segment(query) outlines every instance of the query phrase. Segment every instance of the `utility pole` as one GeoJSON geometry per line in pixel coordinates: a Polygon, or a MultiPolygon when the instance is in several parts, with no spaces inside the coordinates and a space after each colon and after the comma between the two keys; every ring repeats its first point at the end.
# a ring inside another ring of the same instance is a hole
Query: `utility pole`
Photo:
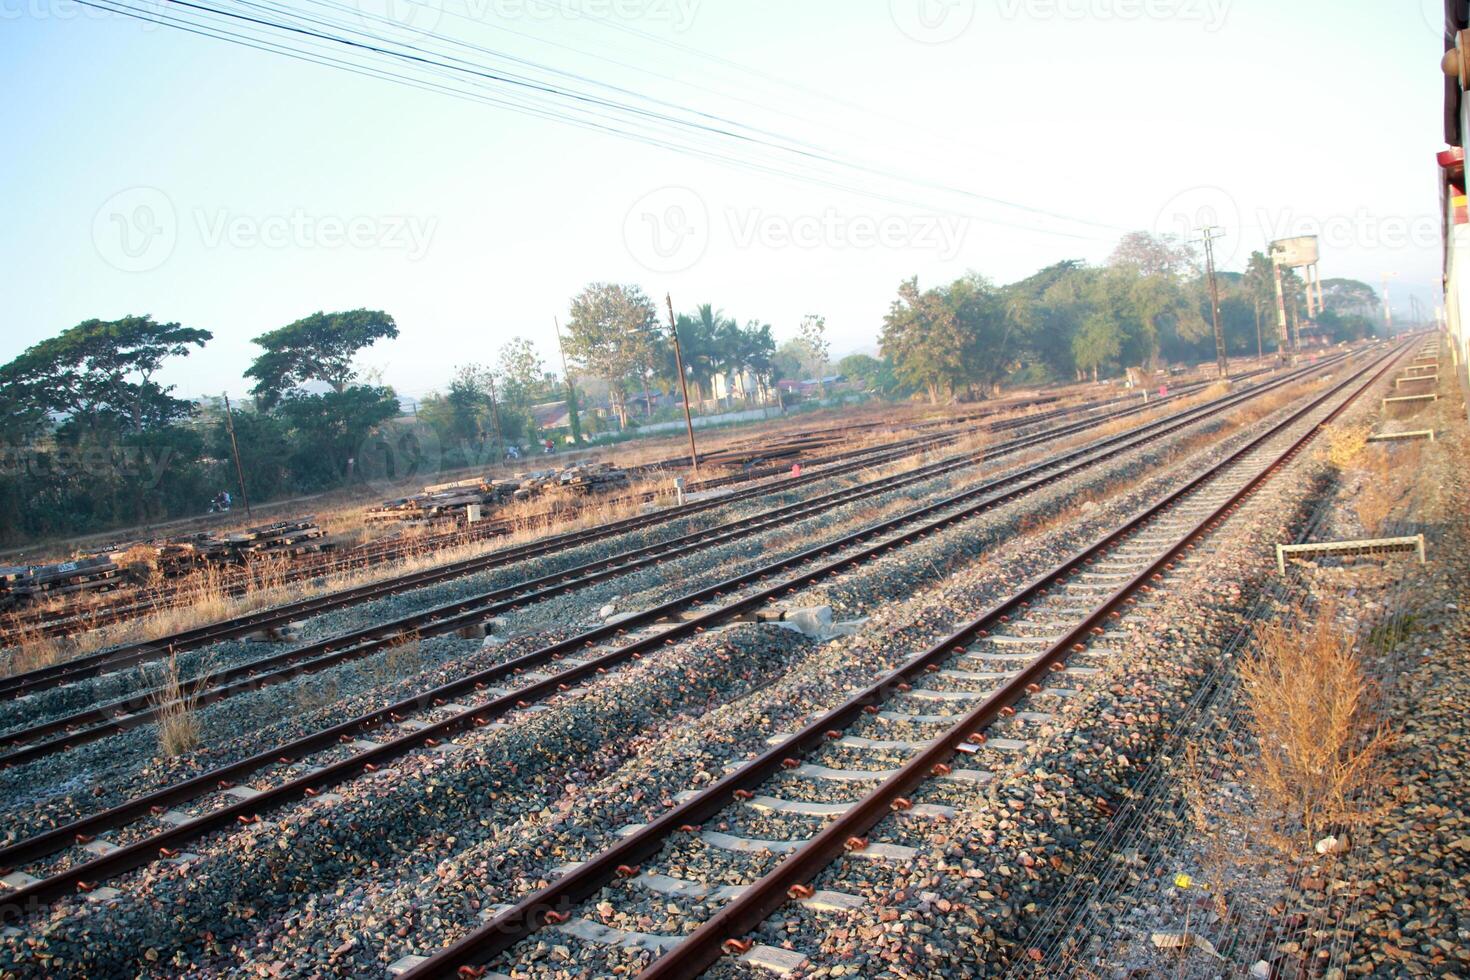
{"type": "Polygon", "coordinates": [[[694,474],[697,475],[699,470],[698,458],[687,389],[687,382],[675,317],[670,294],[666,293],[666,302],[669,316],[669,320],[676,358],[676,366],[680,381],[684,412],[690,448],[691,462],[694,474]]]}
{"type": "Polygon", "coordinates": [[[1217,366],[1220,378],[1226,380],[1229,376],[1229,365],[1220,320],[1220,308],[1218,286],[1215,268],[1213,249],[1213,242],[1224,235],[1224,231],[1216,226],[1205,226],[1200,229],[1205,252],[1211,297],[1211,307],[1214,335],[1216,344],[1217,366]]]}
{"type": "Polygon", "coordinates": [[[496,438],[497,453],[495,465],[505,460],[505,449],[500,416],[498,410],[497,396],[493,374],[487,374],[492,415],[496,438]]]}
{"type": "Polygon", "coordinates": [[[581,431],[575,389],[570,373],[559,326],[559,320],[554,316],[553,320],[558,347],[564,374],[567,393],[568,417],[574,444],[579,447],[581,443],[581,431]]]}
{"type": "Polygon", "coordinates": [[[224,393],[224,403],[226,411],[228,433],[230,438],[242,503],[245,508],[247,519],[251,519],[251,512],[235,431],[233,424],[232,411],[228,394],[224,393]]]}
{"type": "Polygon", "coordinates": [[[1393,274],[1386,274],[1383,279],[1384,287],[1384,312],[1386,331],[1387,336],[1392,337],[1394,332],[1393,329],[1393,317],[1390,299],[1390,280],[1393,274]]]}
{"type": "Polygon", "coordinates": [[[1274,273],[1277,307],[1279,335],[1292,355],[1297,352],[1297,341],[1295,335],[1289,328],[1287,315],[1283,282],[1282,268],[1273,255],[1272,261],[1274,273]]]}

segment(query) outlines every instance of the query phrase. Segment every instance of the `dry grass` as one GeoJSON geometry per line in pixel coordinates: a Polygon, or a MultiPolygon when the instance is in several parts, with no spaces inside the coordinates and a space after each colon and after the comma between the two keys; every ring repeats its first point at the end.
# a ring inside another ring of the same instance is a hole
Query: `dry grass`
{"type": "Polygon", "coordinates": [[[76,655],[74,643],[64,638],[48,637],[32,630],[22,630],[16,634],[16,641],[0,653],[0,676],[9,676],[41,668],[68,659],[76,655]]]}
{"type": "Polygon", "coordinates": [[[1318,453],[1318,459],[1340,469],[1350,466],[1361,456],[1371,434],[1371,426],[1365,422],[1356,423],[1340,423],[1333,426],[1327,431],[1323,447],[1318,453]]]}
{"type": "Polygon", "coordinates": [[[197,680],[185,682],[181,678],[176,654],[171,656],[161,664],[161,676],[150,699],[150,704],[157,712],[159,746],[167,757],[175,757],[196,748],[200,741],[201,727],[198,715],[198,696],[208,683],[208,670],[202,670],[197,680]]]}
{"type": "Polygon", "coordinates": [[[1372,821],[1376,808],[1369,802],[1387,782],[1386,762],[1395,737],[1373,708],[1377,693],[1364,668],[1355,639],[1338,628],[1334,611],[1328,608],[1315,617],[1290,617],[1302,626],[1268,625],[1259,630],[1256,650],[1241,666],[1242,689],[1250,727],[1260,753],[1252,777],[1263,803],[1266,828],[1285,842],[1310,842],[1328,830],[1372,821]]]}

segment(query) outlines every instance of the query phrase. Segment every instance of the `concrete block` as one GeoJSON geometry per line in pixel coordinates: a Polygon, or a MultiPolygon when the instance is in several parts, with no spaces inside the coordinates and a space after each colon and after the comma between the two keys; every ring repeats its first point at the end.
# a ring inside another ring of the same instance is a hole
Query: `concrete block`
{"type": "Polygon", "coordinates": [[[807,963],[807,957],[800,952],[764,945],[756,945],[740,957],[741,961],[781,976],[787,976],[802,968],[807,963]]]}

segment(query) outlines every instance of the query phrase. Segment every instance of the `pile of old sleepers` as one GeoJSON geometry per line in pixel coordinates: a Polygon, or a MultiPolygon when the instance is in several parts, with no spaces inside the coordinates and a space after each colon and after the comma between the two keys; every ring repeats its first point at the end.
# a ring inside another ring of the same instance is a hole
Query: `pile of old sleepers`
{"type": "Polygon", "coordinates": [[[242,564],[268,556],[292,556],[323,551],[325,533],[312,516],[233,532],[199,534],[155,541],[118,543],[56,563],[0,569],[0,608],[91,592],[105,592],[138,585],[158,577],[173,578],[207,564],[242,564]]]}
{"type": "Polygon", "coordinates": [[[479,507],[482,519],[493,517],[495,510],[508,504],[529,501],[553,494],[588,495],[626,488],[630,482],[628,471],[604,462],[574,464],[568,467],[520,472],[511,477],[493,478],[488,475],[426,487],[418,494],[387,501],[366,513],[369,521],[423,524],[466,520],[469,507],[479,507]]]}

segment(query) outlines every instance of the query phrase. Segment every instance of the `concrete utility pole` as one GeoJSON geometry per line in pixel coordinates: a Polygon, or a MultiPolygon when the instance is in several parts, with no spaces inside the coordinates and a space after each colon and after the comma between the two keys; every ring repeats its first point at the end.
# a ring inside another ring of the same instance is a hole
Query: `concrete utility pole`
{"type": "Polygon", "coordinates": [[[232,411],[228,395],[224,393],[224,403],[226,411],[228,433],[230,438],[242,503],[246,511],[247,519],[251,519],[251,511],[247,493],[245,480],[233,422],[232,411]]]}
{"type": "Polygon", "coordinates": [[[1386,274],[1383,279],[1384,289],[1384,312],[1386,331],[1387,336],[1393,336],[1393,318],[1390,299],[1390,280],[1393,274],[1386,274]]]}
{"type": "Polygon", "coordinates": [[[676,359],[676,366],[680,382],[686,426],[690,448],[692,470],[697,476],[699,469],[698,458],[687,390],[687,383],[675,317],[670,294],[666,293],[666,300],[672,337],[676,359]]]}
{"type": "Polygon", "coordinates": [[[1218,287],[1213,252],[1213,242],[1224,235],[1224,231],[1216,226],[1205,226],[1200,229],[1205,252],[1211,297],[1211,307],[1214,335],[1216,344],[1217,364],[1220,378],[1225,379],[1229,377],[1229,365],[1220,320],[1220,308],[1218,287]]]}
{"type": "Polygon", "coordinates": [[[1286,309],[1282,270],[1280,265],[1273,256],[1273,266],[1275,282],[1279,333],[1293,356],[1297,351],[1297,339],[1289,327],[1286,309]]]}
{"type": "Polygon", "coordinates": [[[575,445],[580,446],[581,442],[581,433],[575,389],[570,373],[559,326],[559,321],[555,316],[553,320],[567,391],[567,399],[569,423],[575,445]]]}

